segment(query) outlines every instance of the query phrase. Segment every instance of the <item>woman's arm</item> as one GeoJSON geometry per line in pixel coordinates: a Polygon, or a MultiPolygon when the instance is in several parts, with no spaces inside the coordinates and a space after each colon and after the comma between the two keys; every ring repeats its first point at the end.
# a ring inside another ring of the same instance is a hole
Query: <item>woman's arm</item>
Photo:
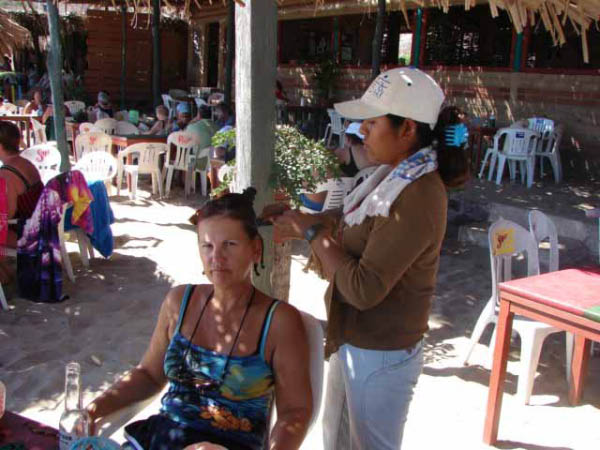
{"type": "Polygon", "coordinates": [[[312,392],[310,382],[308,341],[300,313],[296,309],[285,303],[280,303],[275,312],[269,335],[275,344],[272,359],[272,365],[275,376],[275,398],[277,410],[277,420],[270,435],[269,450],[293,450],[299,448],[305,436],[312,413],[312,392]]]}
{"type": "Polygon", "coordinates": [[[148,348],[139,364],[109,389],[103,393],[88,405],[87,409],[92,419],[92,423],[122,408],[150,397],[160,391],[166,383],[166,379],[163,368],[164,356],[170,340],[169,327],[178,316],[177,300],[180,299],[183,287],[177,287],[168,293],[161,307],[156,325],[148,348]]]}

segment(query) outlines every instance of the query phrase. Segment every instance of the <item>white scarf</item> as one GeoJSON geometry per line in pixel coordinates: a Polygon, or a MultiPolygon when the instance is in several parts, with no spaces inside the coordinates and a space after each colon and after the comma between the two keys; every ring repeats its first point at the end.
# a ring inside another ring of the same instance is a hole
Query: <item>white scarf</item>
{"type": "Polygon", "coordinates": [[[345,197],[343,210],[345,223],[351,226],[361,224],[367,216],[381,216],[388,217],[390,207],[395,200],[408,185],[420,177],[437,169],[437,153],[429,147],[420,150],[398,164],[395,168],[389,165],[383,165],[379,167],[364,181],[345,197]]]}

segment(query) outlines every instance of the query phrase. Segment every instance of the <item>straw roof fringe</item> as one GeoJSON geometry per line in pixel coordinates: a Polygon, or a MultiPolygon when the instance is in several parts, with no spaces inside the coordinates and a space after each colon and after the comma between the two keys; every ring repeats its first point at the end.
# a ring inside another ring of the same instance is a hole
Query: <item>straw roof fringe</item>
{"type": "Polygon", "coordinates": [[[9,54],[12,53],[12,48],[25,47],[32,44],[30,32],[28,30],[12,20],[8,14],[4,10],[0,9],[0,52],[9,54]]]}

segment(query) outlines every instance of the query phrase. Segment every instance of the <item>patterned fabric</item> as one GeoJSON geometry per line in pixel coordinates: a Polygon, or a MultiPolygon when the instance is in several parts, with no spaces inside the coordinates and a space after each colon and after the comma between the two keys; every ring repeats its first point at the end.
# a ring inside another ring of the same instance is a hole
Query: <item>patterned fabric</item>
{"type": "MultiPolygon", "coordinates": [[[[271,319],[278,302],[274,302],[267,314],[256,353],[249,356],[231,356],[226,374],[219,389],[202,393],[191,383],[181,382],[182,379],[214,381],[220,381],[228,356],[191,344],[179,331],[187,306],[191,290],[189,285],[183,300],[178,324],[165,356],[164,370],[169,382],[169,388],[162,400],[161,415],[196,432],[201,432],[208,441],[238,448],[245,448],[254,450],[263,449],[267,438],[270,412],[274,395],[274,375],[264,357],[265,345],[271,319]]],[[[135,434],[135,430],[129,429],[130,434],[135,434]]]]}
{"type": "Polygon", "coordinates": [[[0,259],[6,255],[2,246],[6,243],[8,231],[8,204],[7,191],[6,180],[0,177],[0,259]]]}
{"type": "Polygon", "coordinates": [[[367,216],[379,216],[388,217],[390,208],[394,201],[408,185],[420,177],[437,169],[437,153],[429,147],[425,147],[401,162],[394,168],[388,165],[380,165],[372,175],[349,194],[344,200],[344,221],[349,225],[360,225],[367,216]]]}
{"type": "Polygon", "coordinates": [[[64,202],[71,202],[73,205],[73,210],[71,218],[71,223],[83,229],[87,234],[91,234],[94,230],[91,210],[90,205],[94,198],[82,173],[77,170],[62,173],[48,182],[46,188],[56,191],[64,202]]]}
{"type": "Polygon", "coordinates": [[[62,286],[62,274],[61,257],[57,226],[60,221],[62,204],[59,194],[51,189],[44,189],[41,195],[37,206],[32,216],[25,224],[22,235],[17,244],[17,271],[18,285],[20,296],[36,301],[45,302],[56,302],[61,300],[62,286]]]}

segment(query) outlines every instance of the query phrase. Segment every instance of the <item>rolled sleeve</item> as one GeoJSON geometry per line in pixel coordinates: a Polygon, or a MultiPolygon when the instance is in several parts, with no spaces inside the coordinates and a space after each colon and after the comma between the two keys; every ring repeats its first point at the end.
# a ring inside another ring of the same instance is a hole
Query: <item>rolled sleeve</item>
{"type": "Polygon", "coordinates": [[[334,289],[342,295],[336,297],[362,311],[372,308],[382,302],[405,273],[423,252],[431,246],[433,236],[431,219],[425,208],[421,208],[417,205],[404,205],[402,199],[398,199],[397,204],[391,208],[389,217],[377,217],[369,234],[365,248],[359,258],[351,257],[336,271],[333,279],[334,289]]]}

